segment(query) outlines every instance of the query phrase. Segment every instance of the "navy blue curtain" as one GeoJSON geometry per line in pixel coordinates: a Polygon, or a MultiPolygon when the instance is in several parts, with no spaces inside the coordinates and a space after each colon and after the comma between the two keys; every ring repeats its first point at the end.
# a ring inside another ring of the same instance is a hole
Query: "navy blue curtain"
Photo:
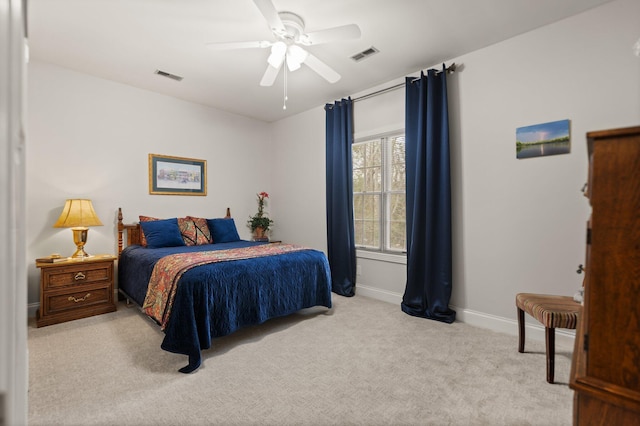
{"type": "Polygon", "coordinates": [[[355,295],[356,273],[356,263],[353,218],[352,161],[353,121],[353,108],[351,98],[325,105],[326,117],[326,201],[328,260],[330,265],[332,280],[332,291],[343,296],[351,296],[355,295]]]}
{"type": "Polygon", "coordinates": [[[428,70],[426,77],[422,72],[419,79],[406,78],[405,145],[406,173],[407,282],[401,307],[404,312],[411,315],[451,323],[455,320],[455,312],[449,308],[452,285],[452,250],[450,165],[446,69],[443,64],[443,71],[428,70]]]}

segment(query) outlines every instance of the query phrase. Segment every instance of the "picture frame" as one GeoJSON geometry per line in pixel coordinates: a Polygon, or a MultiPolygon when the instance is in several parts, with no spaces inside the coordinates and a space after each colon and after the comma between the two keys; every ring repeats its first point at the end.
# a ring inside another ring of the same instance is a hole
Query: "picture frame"
{"type": "Polygon", "coordinates": [[[149,174],[149,193],[155,195],[182,195],[207,196],[207,165],[206,160],[155,154],[149,154],[148,158],[149,174]]]}
{"type": "Polygon", "coordinates": [[[570,119],[556,121],[543,123],[521,127],[516,129],[516,159],[522,159],[563,154],[570,154],[571,148],[570,119]]]}

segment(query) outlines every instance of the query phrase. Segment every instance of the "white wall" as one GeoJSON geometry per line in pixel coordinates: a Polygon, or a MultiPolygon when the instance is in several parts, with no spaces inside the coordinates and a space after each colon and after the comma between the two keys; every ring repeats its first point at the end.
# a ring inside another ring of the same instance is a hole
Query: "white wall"
{"type": "Polygon", "coordinates": [[[288,242],[305,245],[326,251],[326,215],[325,146],[324,142],[325,118],[323,107],[320,107],[274,123],[272,128],[273,150],[272,162],[273,170],[273,184],[277,193],[273,199],[271,215],[275,222],[273,237],[288,242]]]}
{"type": "MultiPolygon", "coordinates": [[[[588,203],[580,191],[587,174],[585,133],[594,130],[638,125],[640,120],[640,58],[633,55],[632,46],[640,35],[640,3],[635,0],[618,0],[598,8],[461,57],[447,58],[446,63],[460,63],[459,71],[448,77],[449,88],[454,230],[454,271],[452,304],[461,320],[515,333],[515,293],[532,292],[573,295],[581,286],[581,276],[576,274],[577,265],[584,262],[585,225],[589,212],[588,203]],[[564,119],[571,120],[571,154],[520,160],[515,158],[515,132],[518,127],[564,119]]],[[[324,174],[308,172],[324,168],[324,111],[319,108],[274,124],[274,138],[278,160],[278,172],[273,186],[288,197],[278,204],[277,218],[285,223],[297,222],[296,236],[302,218],[320,218],[324,208],[324,174]],[[308,147],[310,155],[302,163],[300,153],[289,154],[291,147],[308,147]],[[293,184],[285,176],[295,177],[293,184]]],[[[357,292],[399,303],[405,286],[405,265],[358,258],[363,273],[358,277],[357,292]]],[[[354,107],[354,126],[357,135],[392,126],[404,112],[404,89],[356,103],[354,107]],[[389,107],[387,122],[377,113],[389,107]]],[[[315,232],[306,239],[313,245],[320,245],[326,236],[315,232]]],[[[391,86],[403,80],[399,77],[385,86],[391,86]]]]}
{"type": "Polygon", "coordinates": [[[86,249],[89,254],[117,252],[116,217],[118,208],[122,206],[125,222],[136,222],[139,215],[170,217],[192,215],[210,218],[224,216],[226,207],[230,207],[242,238],[250,238],[250,231],[245,225],[246,219],[257,210],[256,193],[262,191],[272,192],[270,165],[265,160],[272,151],[268,124],[262,122],[90,76],[48,64],[31,62],[28,69],[29,101],[28,123],[29,131],[29,146],[27,154],[27,258],[29,273],[29,303],[37,303],[39,296],[39,276],[32,259],[56,252],[70,256],[75,250],[70,229],[52,228],[67,198],[84,197],[91,199],[98,215],[105,226],[90,228],[86,249]],[[148,189],[148,153],[186,157],[207,160],[208,196],[182,196],[150,195],[148,189]]]}
{"type": "Polygon", "coordinates": [[[581,285],[582,276],[576,274],[577,265],[584,262],[585,242],[585,223],[589,214],[588,203],[580,191],[587,177],[586,131],[638,125],[640,120],[640,59],[632,54],[632,46],[640,35],[640,1],[620,0],[454,60],[465,68],[453,78],[454,145],[458,147],[455,162],[457,171],[456,204],[462,215],[458,219],[456,277],[457,284],[452,303],[461,308],[509,318],[515,318],[514,298],[516,293],[525,291],[573,295],[581,285]],[[515,159],[515,128],[562,119],[571,119],[571,154],[522,160],[515,159]]]}

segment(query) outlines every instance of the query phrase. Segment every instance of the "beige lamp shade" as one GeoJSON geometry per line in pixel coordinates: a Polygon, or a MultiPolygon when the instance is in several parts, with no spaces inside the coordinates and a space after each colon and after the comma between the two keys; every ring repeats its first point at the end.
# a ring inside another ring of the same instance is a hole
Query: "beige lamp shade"
{"type": "Polygon", "coordinates": [[[103,225],[93,208],[91,200],[85,199],[67,199],[61,214],[54,226],[58,228],[61,227],[78,227],[99,226],[103,225]]]}
{"type": "Polygon", "coordinates": [[[74,241],[77,247],[76,251],[71,258],[85,258],[90,256],[84,250],[84,246],[87,240],[89,226],[101,226],[103,225],[97,216],[93,208],[91,201],[87,199],[70,199],[66,201],[62,213],[53,227],[67,227],[72,228],[74,241]]]}

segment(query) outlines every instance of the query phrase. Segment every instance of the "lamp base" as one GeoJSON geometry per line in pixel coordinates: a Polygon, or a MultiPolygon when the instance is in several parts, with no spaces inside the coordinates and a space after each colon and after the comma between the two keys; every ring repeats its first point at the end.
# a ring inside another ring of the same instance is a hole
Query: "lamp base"
{"type": "Polygon", "coordinates": [[[83,258],[81,259],[87,258],[92,256],[85,252],[83,247],[79,247],[74,253],[71,257],[73,259],[78,259],[83,258]]]}
{"type": "Polygon", "coordinates": [[[76,252],[70,257],[75,259],[82,258],[86,258],[91,256],[84,251],[84,246],[87,240],[88,232],[88,227],[75,227],[71,228],[73,232],[74,243],[76,244],[77,248],[76,252]]]}

